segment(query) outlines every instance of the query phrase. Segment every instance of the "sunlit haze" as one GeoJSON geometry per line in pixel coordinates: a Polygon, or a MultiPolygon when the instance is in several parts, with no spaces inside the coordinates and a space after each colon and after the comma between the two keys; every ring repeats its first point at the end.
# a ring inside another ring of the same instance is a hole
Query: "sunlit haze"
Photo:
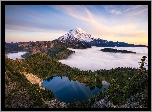
{"type": "Polygon", "coordinates": [[[92,5],[5,5],[5,42],[18,42],[41,41],[50,41],[55,39],[67,33],[71,30],[77,27],[81,28],[87,33],[91,34],[95,38],[100,38],[102,39],[116,42],[116,41],[129,43],[130,44],[139,44],[148,45],[148,5],[92,5]]]}

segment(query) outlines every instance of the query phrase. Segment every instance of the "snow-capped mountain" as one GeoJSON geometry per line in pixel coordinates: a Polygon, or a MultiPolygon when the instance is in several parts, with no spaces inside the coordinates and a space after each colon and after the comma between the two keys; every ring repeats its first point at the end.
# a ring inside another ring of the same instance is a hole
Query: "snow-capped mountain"
{"type": "Polygon", "coordinates": [[[73,46],[77,48],[78,45],[81,48],[88,48],[92,46],[103,47],[116,47],[114,46],[121,47],[135,47],[140,46],[138,47],[143,47],[146,45],[138,45],[130,44],[123,42],[117,42],[119,41],[115,42],[106,40],[100,39],[102,38],[97,38],[91,37],[91,34],[89,34],[84,31],[80,28],[76,27],[75,29],[71,30],[66,34],[62,36],[57,39],[58,40],[65,43],[69,46],[69,43],[73,48],[73,46]]]}
{"type": "Polygon", "coordinates": [[[58,38],[58,40],[62,41],[65,40],[72,41],[74,40],[79,41],[77,40],[82,41],[89,42],[93,41],[93,37],[92,39],[90,34],[88,34],[80,28],[76,27],[75,29],[71,30],[66,34],[58,38]]]}

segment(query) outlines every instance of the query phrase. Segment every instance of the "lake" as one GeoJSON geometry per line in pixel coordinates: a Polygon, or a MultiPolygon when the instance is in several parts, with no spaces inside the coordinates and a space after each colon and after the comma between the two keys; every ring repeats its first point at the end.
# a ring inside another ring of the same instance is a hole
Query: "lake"
{"type": "Polygon", "coordinates": [[[87,86],[87,87],[83,84],[76,81],[69,80],[68,77],[62,76],[63,77],[57,76],[53,77],[52,78],[51,76],[50,81],[44,80],[42,85],[46,88],[49,89],[54,93],[56,98],[61,101],[67,103],[72,103],[74,101],[74,97],[77,100],[82,101],[86,101],[90,98],[91,98],[92,95],[97,95],[99,91],[103,91],[103,89],[108,87],[109,85],[109,83],[105,81],[105,83],[103,80],[103,83],[101,87],[99,88],[96,87],[95,89],[91,90],[91,88],[87,86]]]}

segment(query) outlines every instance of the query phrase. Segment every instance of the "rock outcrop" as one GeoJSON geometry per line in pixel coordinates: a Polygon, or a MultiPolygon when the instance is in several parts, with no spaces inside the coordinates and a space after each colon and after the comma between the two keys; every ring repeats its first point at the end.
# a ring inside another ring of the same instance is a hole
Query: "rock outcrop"
{"type": "Polygon", "coordinates": [[[136,99],[132,96],[130,96],[127,100],[125,104],[119,105],[114,105],[112,102],[108,101],[108,97],[103,97],[105,98],[98,101],[95,101],[91,108],[145,108],[142,101],[140,99],[136,100],[138,99],[134,100],[136,99]]]}
{"type": "Polygon", "coordinates": [[[29,73],[23,72],[23,73],[27,79],[28,80],[33,84],[38,84],[40,88],[41,89],[45,90],[45,89],[42,85],[42,81],[44,81],[31,73],[29,73]]]}

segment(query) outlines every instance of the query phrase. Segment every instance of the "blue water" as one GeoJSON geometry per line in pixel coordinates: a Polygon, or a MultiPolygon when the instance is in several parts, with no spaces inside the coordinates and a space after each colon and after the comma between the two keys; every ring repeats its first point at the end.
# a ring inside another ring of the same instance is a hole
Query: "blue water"
{"type": "Polygon", "coordinates": [[[56,77],[51,77],[50,81],[44,80],[43,82],[43,86],[48,89],[50,89],[54,93],[56,98],[61,101],[67,103],[73,103],[74,101],[74,97],[77,100],[82,101],[86,101],[90,98],[91,98],[92,95],[97,95],[99,91],[103,91],[103,89],[108,87],[109,85],[109,83],[106,83],[102,85],[100,89],[96,87],[95,89],[91,90],[91,88],[89,87],[87,87],[83,84],[76,81],[69,80],[68,77],[62,76],[63,77],[54,76],[56,77]]]}

